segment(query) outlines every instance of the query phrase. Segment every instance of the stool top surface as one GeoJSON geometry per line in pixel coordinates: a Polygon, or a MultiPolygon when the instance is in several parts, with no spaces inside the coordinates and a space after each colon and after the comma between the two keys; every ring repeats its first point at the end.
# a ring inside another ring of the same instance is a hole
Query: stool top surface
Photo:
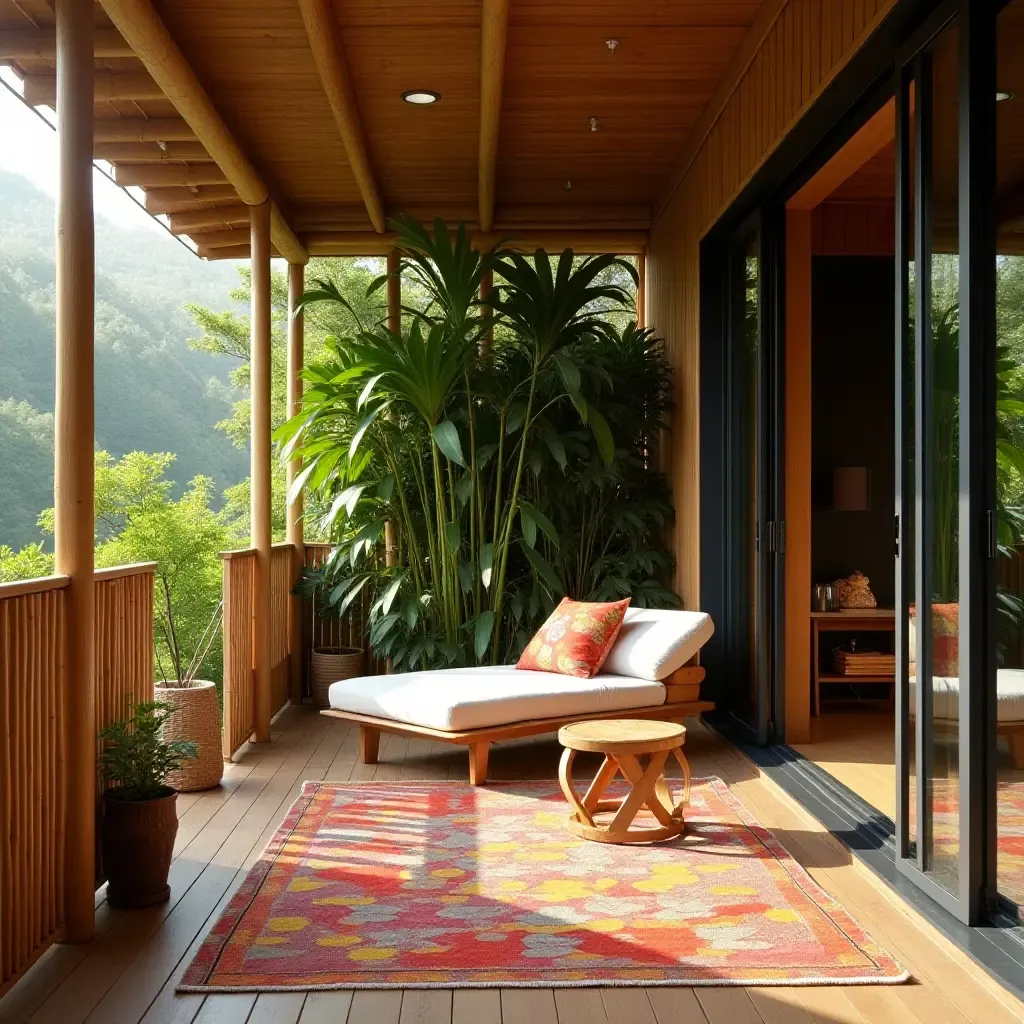
{"type": "Polygon", "coordinates": [[[579,751],[610,753],[647,753],[673,749],[683,744],[686,731],[685,726],[677,723],[656,720],[607,719],[581,722],[561,727],[558,734],[559,742],[565,747],[579,751]]]}

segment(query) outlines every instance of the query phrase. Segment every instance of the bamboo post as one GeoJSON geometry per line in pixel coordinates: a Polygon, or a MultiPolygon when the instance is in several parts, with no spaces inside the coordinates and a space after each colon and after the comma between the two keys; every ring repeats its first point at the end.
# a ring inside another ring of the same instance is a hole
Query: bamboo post
{"type": "Polygon", "coordinates": [[[254,733],[257,742],[269,742],[271,711],[270,595],[271,579],[271,356],[270,259],[270,201],[250,207],[251,233],[251,545],[256,551],[253,603],[254,657],[254,733]]]}
{"type": "Polygon", "coordinates": [[[66,917],[64,942],[82,943],[94,938],[96,776],[94,520],[94,244],[92,174],[94,5],[79,0],[56,0],[57,106],[59,181],[57,204],[56,274],[55,513],[55,571],[71,577],[66,592],[65,659],[67,688],[63,695],[65,734],[66,811],[64,888],[66,917]]]}
{"type": "Polygon", "coordinates": [[[637,326],[642,327],[646,326],[646,255],[642,252],[636,256],[636,267],[638,279],[636,302],[637,326]]]}
{"type": "MultiPolygon", "coordinates": [[[[488,319],[486,331],[481,339],[479,350],[482,356],[490,353],[493,345],[493,320],[492,311],[486,308],[485,313],[488,319]]],[[[493,289],[493,270],[486,270],[482,278],[480,288],[480,295],[481,299],[487,298],[493,289]]]]}
{"type": "MultiPolygon", "coordinates": [[[[388,250],[386,267],[387,275],[387,329],[396,334],[401,332],[401,263],[399,250],[393,247],[388,250]]],[[[385,524],[385,564],[389,567],[396,565],[395,539],[393,526],[390,521],[385,524]]]]}
{"type": "MultiPolygon", "coordinates": [[[[301,408],[303,384],[300,375],[304,362],[304,319],[301,311],[296,312],[304,290],[304,264],[290,263],[288,274],[287,412],[289,418],[298,414],[301,408]]],[[[289,679],[290,699],[293,704],[300,704],[302,697],[302,668],[304,652],[302,642],[302,599],[292,594],[289,600],[289,679]]],[[[293,570],[292,581],[297,583],[304,561],[303,497],[301,491],[286,508],[286,540],[292,547],[293,570]]],[[[290,493],[292,485],[301,470],[301,460],[295,458],[289,460],[286,467],[286,493],[290,493]]]]}

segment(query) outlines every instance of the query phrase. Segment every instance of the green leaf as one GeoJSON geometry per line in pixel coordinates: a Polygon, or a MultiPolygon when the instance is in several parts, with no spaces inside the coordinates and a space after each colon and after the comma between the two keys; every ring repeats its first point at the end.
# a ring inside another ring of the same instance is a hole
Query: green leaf
{"type": "Polygon", "coordinates": [[[597,443],[599,452],[606,465],[610,465],[615,458],[615,445],[610,429],[603,415],[595,409],[590,410],[589,424],[597,443]]]}
{"type": "Polygon", "coordinates": [[[460,506],[465,505],[472,493],[473,477],[468,473],[463,475],[456,485],[455,492],[460,506]]]}
{"type": "Polygon", "coordinates": [[[537,525],[535,521],[526,509],[521,504],[519,510],[523,537],[527,545],[530,549],[535,548],[537,532],[537,525]]]}
{"type": "Polygon", "coordinates": [[[561,439],[555,431],[549,428],[544,431],[544,439],[552,455],[563,472],[567,467],[567,459],[565,446],[561,439]]]}
{"type": "Polygon", "coordinates": [[[551,595],[556,595],[565,592],[561,581],[551,566],[540,553],[522,544],[524,552],[542,581],[546,586],[551,595]]]}
{"type": "Polygon", "coordinates": [[[381,373],[371,377],[361,392],[357,401],[357,410],[362,408],[369,399],[375,386],[384,375],[381,373]]]}
{"type": "Polygon", "coordinates": [[[580,373],[578,368],[567,354],[561,350],[555,352],[552,357],[557,366],[568,391],[572,394],[578,393],[580,388],[580,373]]]}
{"type": "Polygon", "coordinates": [[[487,542],[481,546],[479,561],[481,581],[486,590],[489,588],[492,580],[494,547],[493,543],[487,542]]]}
{"type": "Polygon", "coordinates": [[[466,464],[458,432],[454,424],[449,419],[435,425],[432,431],[433,438],[438,447],[449,460],[465,468],[466,464]]]}
{"type": "Polygon", "coordinates": [[[348,516],[352,515],[360,498],[367,485],[352,485],[341,492],[334,500],[327,518],[328,522],[333,522],[342,508],[344,507],[348,516]]]}
{"type": "Polygon", "coordinates": [[[462,562],[459,566],[459,576],[462,589],[467,594],[472,588],[473,579],[471,567],[468,563],[462,562]]]}
{"type": "Polygon", "coordinates": [[[348,591],[338,609],[338,613],[339,617],[343,617],[355,599],[370,580],[370,576],[368,575],[362,577],[358,583],[348,591]]]}
{"type": "Polygon", "coordinates": [[[315,458],[313,461],[305,465],[293,482],[292,486],[289,490],[287,500],[289,505],[293,504],[298,496],[302,493],[305,483],[314,469],[317,461],[315,458]]]}
{"type": "Polygon", "coordinates": [[[507,435],[511,435],[521,428],[526,414],[526,406],[524,402],[515,402],[509,409],[506,421],[505,431],[507,435]]]}
{"type": "Polygon", "coordinates": [[[366,291],[366,297],[370,297],[386,283],[389,275],[385,274],[377,277],[371,282],[366,291]]]}
{"type": "Polygon", "coordinates": [[[461,541],[461,531],[458,521],[450,521],[445,523],[445,537],[449,551],[454,551],[459,548],[461,541]]]}
{"type": "Polygon", "coordinates": [[[521,513],[529,516],[544,533],[555,547],[559,547],[560,539],[557,531],[551,520],[533,505],[524,501],[519,501],[521,513]]]}
{"type": "Polygon", "coordinates": [[[353,436],[349,450],[349,456],[350,460],[354,460],[362,440],[366,432],[383,409],[385,409],[388,403],[384,403],[373,410],[362,420],[353,436]]]}
{"type": "Polygon", "coordinates": [[[476,657],[478,661],[483,658],[489,648],[495,621],[495,612],[488,609],[477,616],[474,633],[474,646],[476,657]]]}
{"type": "Polygon", "coordinates": [[[394,474],[388,474],[381,479],[377,486],[377,494],[384,502],[390,502],[395,487],[396,479],[394,474]]]}
{"type": "Polygon", "coordinates": [[[384,615],[388,614],[394,601],[397,596],[404,578],[404,575],[399,575],[389,586],[383,595],[381,607],[384,615]]]}
{"type": "Polygon", "coordinates": [[[479,447],[477,451],[477,465],[478,469],[483,469],[497,451],[499,445],[495,444],[487,444],[479,447]]]}

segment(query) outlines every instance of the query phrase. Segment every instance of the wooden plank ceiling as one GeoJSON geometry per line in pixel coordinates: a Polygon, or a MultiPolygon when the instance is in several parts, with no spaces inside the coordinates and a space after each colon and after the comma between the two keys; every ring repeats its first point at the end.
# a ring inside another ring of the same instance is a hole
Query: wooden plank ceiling
{"type": "MultiPolygon", "coordinates": [[[[247,256],[247,202],[262,191],[275,201],[274,249],[288,256],[383,251],[388,239],[383,217],[401,213],[466,221],[473,229],[529,244],[533,238],[633,251],[643,249],[651,215],[692,130],[755,16],[761,0],[431,0],[104,0],[96,5],[96,158],[112,163],[116,181],[144,188],[148,210],[169,215],[172,231],[192,237],[206,258],[247,256]],[[418,89],[440,93],[439,103],[420,107],[402,101],[402,92],[418,89]],[[181,89],[182,68],[192,85],[181,89]],[[205,113],[196,116],[197,93],[205,113]]],[[[31,104],[54,106],[55,77],[52,0],[0,0],[0,62],[12,65],[31,104]]]]}

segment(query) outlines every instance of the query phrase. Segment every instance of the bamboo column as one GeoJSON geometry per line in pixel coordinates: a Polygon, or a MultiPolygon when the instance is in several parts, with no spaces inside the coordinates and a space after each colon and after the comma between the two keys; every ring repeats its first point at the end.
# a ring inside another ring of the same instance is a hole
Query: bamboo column
{"type": "Polygon", "coordinates": [[[251,237],[251,545],[256,551],[256,567],[254,585],[254,733],[257,742],[269,742],[271,711],[270,597],[271,563],[271,341],[270,276],[270,201],[250,207],[251,237]]]}
{"type": "MultiPolygon", "coordinates": [[[[301,408],[303,384],[300,375],[304,362],[304,319],[302,313],[296,311],[304,290],[304,264],[290,263],[288,274],[287,413],[289,418],[298,414],[301,408]]],[[[293,595],[289,600],[289,683],[290,699],[293,704],[300,704],[302,697],[302,667],[303,649],[302,626],[302,599],[293,595]]],[[[286,540],[292,546],[293,566],[292,580],[297,583],[304,559],[303,497],[301,491],[286,508],[286,540]]],[[[301,461],[295,457],[286,464],[286,493],[290,493],[293,483],[301,469],[301,461]]]]}
{"type": "MultiPolygon", "coordinates": [[[[401,333],[401,298],[400,251],[393,247],[388,250],[386,267],[387,275],[387,329],[394,333],[401,333]]],[[[386,565],[390,567],[396,565],[395,539],[393,526],[390,521],[385,524],[385,553],[386,565]]]]}
{"type": "Polygon", "coordinates": [[[646,327],[646,255],[642,252],[636,256],[636,266],[638,278],[638,282],[636,302],[637,320],[637,327],[646,327]]]}
{"type": "Polygon", "coordinates": [[[70,584],[64,592],[66,605],[65,660],[68,689],[64,694],[66,801],[64,888],[66,924],[64,942],[86,942],[94,937],[96,737],[94,657],[94,237],[92,175],[93,87],[93,4],[77,0],[56,0],[57,102],[59,181],[57,204],[56,280],[55,515],[55,571],[70,576],[70,584]]]}

